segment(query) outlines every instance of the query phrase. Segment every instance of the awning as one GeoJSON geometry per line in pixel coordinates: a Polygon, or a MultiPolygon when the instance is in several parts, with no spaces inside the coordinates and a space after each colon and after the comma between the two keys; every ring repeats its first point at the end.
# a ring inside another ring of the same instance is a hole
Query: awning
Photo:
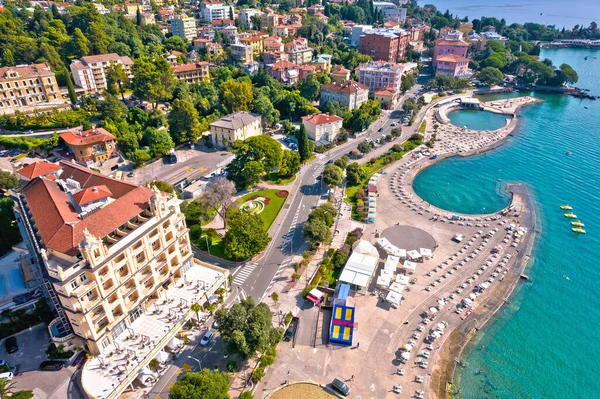
{"type": "Polygon", "coordinates": [[[401,274],[400,274],[396,276],[395,282],[400,284],[403,285],[408,285],[409,283],[409,277],[401,274]]]}
{"type": "Polygon", "coordinates": [[[417,264],[413,262],[409,261],[405,261],[403,268],[409,271],[415,272],[417,264]]]}
{"type": "Polygon", "coordinates": [[[402,293],[405,287],[405,286],[399,284],[395,282],[391,284],[389,289],[391,290],[389,291],[394,291],[400,294],[401,293],[402,293]]]}
{"type": "Polygon", "coordinates": [[[378,277],[377,281],[377,285],[381,287],[389,287],[390,283],[390,278],[387,276],[382,275],[378,277]]]}
{"type": "Polygon", "coordinates": [[[432,257],[432,253],[431,249],[425,248],[420,248],[420,251],[419,251],[423,257],[427,258],[431,258],[432,257]]]}
{"type": "Polygon", "coordinates": [[[157,353],[156,358],[160,363],[164,363],[168,361],[170,357],[169,354],[161,350],[157,353]]]}
{"type": "Polygon", "coordinates": [[[178,337],[173,337],[171,341],[165,346],[169,347],[171,350],[175,350],[177,349],[182,345],[182,341],[177,338],[178,337]]]}
{"type": "Polygon", "coordinates": [[[411,259],[415,260],[421,258],[421,254],[416,250],[411,250],[407,252],[408,257],[411,259]]]}
{"type": "Polygon", "coordinates": [[[398,306],[399,306],[402,300],[402,296],[398,293],[394,291],[390,291],[387,295],[386,297],[386,301],[391,304],[397,307],[398,306]]]}

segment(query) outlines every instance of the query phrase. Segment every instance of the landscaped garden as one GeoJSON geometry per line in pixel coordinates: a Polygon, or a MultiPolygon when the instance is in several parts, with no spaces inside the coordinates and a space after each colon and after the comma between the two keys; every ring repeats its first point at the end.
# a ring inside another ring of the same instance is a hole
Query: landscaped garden
{"type": "Polygon", "coordinates": [[[237,201],[242,212],[259,215],[262,220],[266,230],[268,230],[282,208],[289,194],[287,190],[268,189],[247,194],[237,201]]]}

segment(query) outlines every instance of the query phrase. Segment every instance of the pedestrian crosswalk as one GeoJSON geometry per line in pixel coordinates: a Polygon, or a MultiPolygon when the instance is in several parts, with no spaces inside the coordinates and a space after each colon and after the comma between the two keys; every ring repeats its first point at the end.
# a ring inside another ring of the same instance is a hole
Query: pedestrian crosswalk
{"type": "Polygon", "coordinates": [[[240,269],[240,270],[235,276],[232,283],[236,285],[241,286],[252,273],[257,266],[257,264],[255,263],[249,263],[245,265],[240,269]]]}

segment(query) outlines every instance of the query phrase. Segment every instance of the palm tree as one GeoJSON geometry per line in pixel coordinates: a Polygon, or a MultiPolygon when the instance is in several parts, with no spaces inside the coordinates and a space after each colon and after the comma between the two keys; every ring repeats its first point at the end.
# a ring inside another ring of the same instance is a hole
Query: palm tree
{"type": "Polygon", "coordinates": [[[198,303],[193,303],[189,309],[196,313],[198,322],[198,324],[200,324],[199,313],[202,309],[202,306],[198,303]]]}
{"type": "Polygon", "coordinates": [[[160,364],[160,362],[155,358],[149,362],[149,368],[152,370],[156,371],[157,368],[160,364]]]}
{"type": "Polygon", "coordinates": [[[0,378],[0,398],[5,399],[3,398],[8,398],[13,392],[12,390],[14,386],[14,383],[7,380],[3,378],[0,378]]]}

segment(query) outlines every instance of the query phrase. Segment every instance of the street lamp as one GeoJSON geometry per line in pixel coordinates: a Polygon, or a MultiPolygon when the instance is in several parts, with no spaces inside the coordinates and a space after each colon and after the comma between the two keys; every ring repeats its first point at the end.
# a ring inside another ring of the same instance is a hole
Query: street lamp
{"type": "Polygon", "coordinates": [[[200,370],[202,369],[202,365],[201,360],[198,359],[194,357],[190,356],[188,356],[188,358],[196,361],[197,362],[198,362],[200,370]]]}

